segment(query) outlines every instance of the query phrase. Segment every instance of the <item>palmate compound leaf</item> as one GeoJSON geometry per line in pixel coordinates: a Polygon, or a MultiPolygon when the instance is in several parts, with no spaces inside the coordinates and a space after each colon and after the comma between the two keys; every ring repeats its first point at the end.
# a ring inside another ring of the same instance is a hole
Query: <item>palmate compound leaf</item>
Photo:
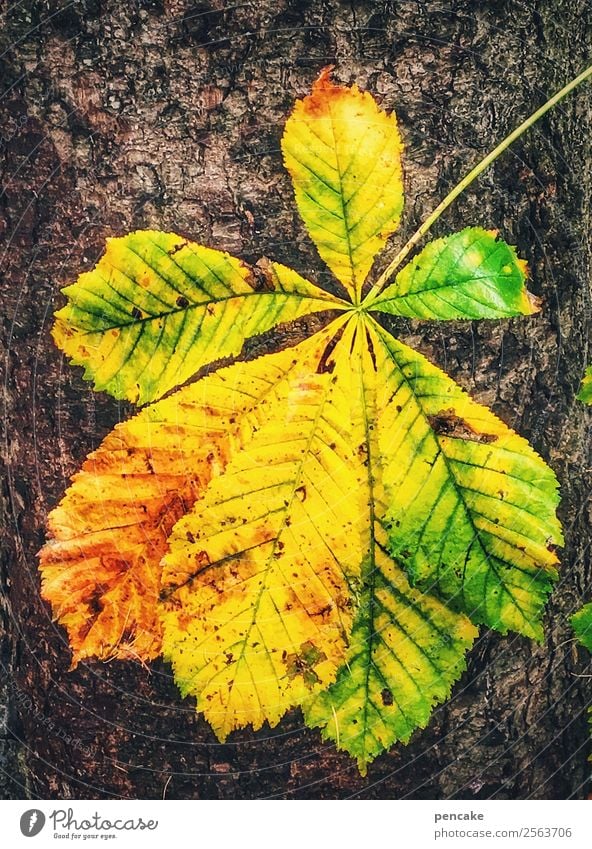
{"type": "Polygon", "coordinates": [[[56,538],[43,549],[44,593],[67,628],[76,657],[155,656],[161,641],[184,694],[193,694],[220,738],[246,724],[276,723],[287,708],[302,703],[308,723],[356,757],[361,770],[384,749],[426,724],[434,705],[444,700],[464,667],[464,654],[476,635],[475,622],[540,638],[541,609],[555,575],[553,546],[561,542],[555,477],[528,445],[484,408],[473,403],[447,376],[374,323],[370,311],[430,319],[496,318],[533,313],[537,304],[524,288],[525,264],[493,233],[473,227],[426,246],[382,293],[358,302],[374,256],[396,225],[402,208],[399,137],[394,117],[385,115],[367,94],[331,84],[326,71],[288,121],[282,145],[302,216],[320,253],[346,289],[355,306],[332,297],[283,266],[267,263],[258,269],[170,234],[140,233],[111,242],[101,264],[67,291],[71,303],[58,314],[55,338],[96,383],[117,396],[144,401],[158,397],[208,363],[239,352],[245,338],[310,311],[352,310],[299,346],[217,372],[148,409],[115,431],[90,459],[50,521],[56,538]],[[169,463],[169,439],[176,448],[169,463]]]}
{"type": "Polygon", "coordinates": [[[85,366],[84,378],[94,381],[94,388],[141,404],[158,398],[193,375],[204,365],[239,354],[247,338],[304,315],[343,306],[343,302],[305,280],[295,272],[279,264],[263,261],[253,268],[226,253],[199,245],[175,234],[155,231],[138,231],[125,237],[108,239],[106,250],[94,270],[81,274],[76,283],[63,289],[69,303],[57,313],[53,333],[56,343],[71,359],[71,364],[85,366]]]}

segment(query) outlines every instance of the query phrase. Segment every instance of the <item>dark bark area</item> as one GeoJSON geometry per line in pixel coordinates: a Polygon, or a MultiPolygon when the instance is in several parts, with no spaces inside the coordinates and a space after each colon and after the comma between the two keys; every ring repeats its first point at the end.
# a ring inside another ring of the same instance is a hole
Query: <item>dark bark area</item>
{"type": "MultiPolygon", "coordinates": [[[[591,89],[581,88],[522,139],[451,208],[433,231],[439,235],[470,223],[498,229],[531,264],[531,289],[543,298],[543,313],[529,320],[420,326],[401,323],[396,329],[529,440],[556,470],[562,485],[566,545],[562,555],[562,575],[547,611],[545,645],[483,631],[450,702],[436,709],[430,726],[377,760],[363,780],[352,761],[305,728],[294,710],[273,730],[237,733],[223,746],[177,691],[167,664],[90,663],[70,673],[68,644],[39,596],[36,552],[43,543],[45,519],[83,459],[131,409],[91,390],[55,349],[49,335],[52,310],[64,302],[59,289],[97,261],[106,237],[145,226],[173,230],[254,261],[262,254],[282,260],[321,282],[326,274],[297,217],[278,147],[283,123],[295,97],[303,95],[322,66],[335,63],[337,80],[369,88],[386,108],[397,108],[406,144],[406,216],[394,250],[472,164],[587,62],[592,31],[592,15],[586,3],[569,0],[514,2],[342,2],[338,0],[265,0],[227,5],[217,0],[29,2],[4,14],[1,71],[2,198],[0,204],[5,379],[6,537],[2,563],[2,676],[6,714],[0,749],[4,797],[249,798],[271,796],[341,798],[583,798],[587,792],[589,744],[584,709],[591,692],[584,659],[572,641],[566,618],[592,590],[590,559],[590,416],[574,399],[588,353],[590,330],[591,89]]],[[[249,354],[299,337],[295,327],[287,335],[266,337],[249,354]]]]}

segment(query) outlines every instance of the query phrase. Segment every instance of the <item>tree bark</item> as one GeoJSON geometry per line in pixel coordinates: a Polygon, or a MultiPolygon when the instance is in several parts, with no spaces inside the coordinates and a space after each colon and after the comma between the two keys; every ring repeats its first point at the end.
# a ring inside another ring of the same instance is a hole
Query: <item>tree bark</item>
{"type": "MultiPolygon", "coordinates": [[[[351,760],[304,727],[300,712],[292,710],[274,730],[236,732],[221,746],[188,699],[181,700],[166,663],[87,663],[70,672],[67,639],[40,598],[36,553],[44,541],[44,521],[86,455],[133,408],[92,391],[50,341],[51,312],[64,301],[58,290],[96,262],[108,236],[146,227],[172,230],[253,261],[263,254],[291,265],[322,284],[327,273],[300,224],[279,151],[279,136],[295,97],[304,95],[323,65],[335,64],[335,79],[369,89],[387,109],[396,109],[405,139],[406,215],[391,254],[465,172],[537,106],[583,68],[588,58],[592,19],[587,3],[568,0],[509,2],[345,2],[338,0],[260,0],[232,5],[216,0],[31,2],[13,5],[3,18],[2,97],[3,194],[1,203],[3,324],[7,371],[5,384],[6,540],[2,563],[2,681],[7,717],[0,747],[4,797],[166,798],[583,798],[587,792],[589,740],[584,708],[591,695],[583,655],[572,642],[567,617],[592,592],[590,558],[590,416],[575,399],[590,340],[591,89],[583,86],[512,147],[437,223],[435,236],[472,224],[497,229],[530,263],[532,290],[543,299],[543,311],[533,318],[494,322],[390,325],[532,443],[560,476],[566,541],[560,579],[547,610],[545,644],[483,631],[449,703],[437,708],[429,727],[376,761],[363,779],[351,760]]],[[[248,356],[298,340],[302,326],[251,345],[248,356]]]]}

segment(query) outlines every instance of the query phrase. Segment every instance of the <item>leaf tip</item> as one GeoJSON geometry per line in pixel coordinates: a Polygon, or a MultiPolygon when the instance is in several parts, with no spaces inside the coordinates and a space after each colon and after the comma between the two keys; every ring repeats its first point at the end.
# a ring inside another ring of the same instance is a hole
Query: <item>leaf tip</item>
{"type": "Polygon", "coordinates": [[[369,92],[362,92],[357,84],[343,85],[336,83],[332,80],[332,75],[336,65],[328,65],[323,67],[314,82],[309,95],[301,101],[296,101],[303,104],[307,113],[312,116],[317,112],[324,114],[328,101],[340,99],[347,103],[350,98],[354,98],[354,103],[359,96],[366,102],[371,104],[375,109],[379,109],[378,105],[369,92]]]}
{"type": "Polygon", "coordinates": [[[327,102],[338,97],[349,90],[333,82],[332,77],[335,65],[326,65],[320,72],[312,85],[310,93],[302,100],[297,102],[296,107],[304,108],[304,113],[313,116],[317,114],[324,114],[327,102]]]}
{"type": "Polygon", "coordinates": [[[361,777],[366,779],[368,771],[368,761],[363,757],[358,757],[357,760],[357,767],[361,777]]]}
{"type": "Polygon", "coordinates": [[[529,290],[525,290],[525,296],[527,304],[527,314],[531,315],[537,313],[541,311],[543,302],[541,298],[535,295],[531,292],[529,290]]]}
{"type": "Polygon", "coordinates": [[[315,81],[313,85],[313,89],[317,88],[320,89],[324,89],[330,87],[335,87],[331,79],[331,75],[335,68],[335,65],[331,64],[322,68],[315,81]]]}
{"type": "Polygon", "coordinates": [[[524,284],[524,281],[527,280],[530,274],[530,269],[527,260],[517,256],[515,248],[511,248],[514,255],[514,262],[523,282],[522,292],[523,290],[523,308],[522,313],[525,315],[532,315],[540,312],[542,308],[543,302],[542,298],[529,291],[524,284]]]}

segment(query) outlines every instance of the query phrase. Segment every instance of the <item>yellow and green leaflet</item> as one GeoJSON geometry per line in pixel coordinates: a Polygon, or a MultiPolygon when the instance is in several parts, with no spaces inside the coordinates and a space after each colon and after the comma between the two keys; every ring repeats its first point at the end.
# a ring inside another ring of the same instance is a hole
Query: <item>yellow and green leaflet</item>
{"type": "Polygon", "coordinates": [[[284,161],[293,181],[297,206],[304,223],[322,258],[356,303],[375,257],[398,226],[404,202],[401,159],[402,146],[395,115],[380,110],[370,94],[361,92],[356,86],[346,88],[332,84],[328,68],[314,84],[311,94],[296,104],[293,114],[287,121],[282,141],[284,161]]]}
{"type": "Polygon", "coordinates": [[[56,343],[71,359],[72,364],[85,366],[85,378],[93,381],[95,389],[141,404],[158,398],[193,375],[203,366],[220,359],[238,355],[246,339],[276,326],[314,312],[324,311],[340,306],[339,300],[310,283],[291,270],[276,263],[264,262],[253,268],[226,253],[196,244],[175,234],[152,231],[138,231],[127,236],[108,240],[105,253],[92,271],[80,275],[76,283],[62,290],[70,303],[57,313],[53,332],[56,343]]]}
{"type": "Polygon", "coordinates": [[[445,373],[428,362],[425,358],[377,327],[374,337],[376,357],[385,371],[384,388],[389,394],[389,404],[377,427],[381,455],[393,460],[386,465],[383,477],[388,508],[385,518],[390,552],[405,568],[415,586],[437,592],[473,620],[505,633],[510,629],[542,641],[541,613],[557,573],[555,546],[562,543],[561,529],[555,513],[559,501],[557,479],[552,471],[527,443],[485,408],[472,401],[445,373]]]}
{"type": "Polygon", "coordinates": [[[481,624],[541,640],[543,607],[557,575],[556,547],[562,544],[556,476],[528,443],[387,329],[390,315],[431,320],[498,319],[534,313],[539,303],[526,289],[526,264],[495,232],[474,226],[430,243],[397,274],[392,263],[370,288],[372,263],[398,224],[403,208],[401,141],[395,117],[384,112],[367,92],[334,84],[326,69],[288,120],[281,145],[301,216],[320,254],[346,292],[341,300],[283,265],[265,259],[252,268],[225,253],[164,232],[142,231],[111,240],[96,267],[64,290],[69,303],[56,314],[54,340],[97,388],[149,406],[114,430],[88,458],[49,520],[49,539],[40,554],[43,595],[68,634],[74,661],[166,657],[182,693],[195,699],[220,741],[242,726],[276,725],[289,708],[301,706],[307,723],[356,759],[361,773],[382,752],[426,725],[435,706],[447,700],[481,624]],[[216,369],[215,361],[239,356],[248,338],[311,313],[320,313],[315,334],[290,347],[216,369]],[[207,364],[211,373],[181,387],[207,364]]]}
{"type": "Polygon", "coordinates": [[[588,404],[592,404],[592,366],[589,366],[586,370],[578,396],[578,399],[588,404]]]}
{"type": "Polygon", "coordinates": [[[415,730],[426,726],[435,705],[448,699],[453,685],[465,668],[465,655],[479,632],[466,616],[456,614],[436,597],[411,588],[403,571],[388,554],[384,540],[380,543],[377,534],[373,552],[365,563],[366,581],[360,597],[360,612],[354,622],[348,655],[334,684],[303,705],[307,725],[321,726],[323,739],[333,739],[339,748],[355,757],[362,774],[366,774],[368,764],[397,741],[407,742],[415,730]]]}
{"type": "Polygon", "coordinates": [[[330,739],[357,759],[360,771],[365,775],[368,763],[396,741],[407,741],[415,729],[426,726],[434,706],[448,697],[452,686],[465,668],[465,654],[479,632],[467,616],[454,612],[435,596],[412,589],[404,572],[388,552],[383,518],[387,510],[383,482],[383,466],[397,459],[395,453],[381,454],[376,435],[376,423],[386,414],[388,394],[383,391],[385,375],[383,364],[371,358],[365,322],[360,322],[355,338],[355,366],[346,384],[352,410],[355,443],[364,447],[357,455],[357,478],[361,480],[360,524],[363,535],[363,555],[358,603],[347,656],[334,684],[308,701],[303,708],[307,725],[321,726],[324,739],[330,739]]]}

